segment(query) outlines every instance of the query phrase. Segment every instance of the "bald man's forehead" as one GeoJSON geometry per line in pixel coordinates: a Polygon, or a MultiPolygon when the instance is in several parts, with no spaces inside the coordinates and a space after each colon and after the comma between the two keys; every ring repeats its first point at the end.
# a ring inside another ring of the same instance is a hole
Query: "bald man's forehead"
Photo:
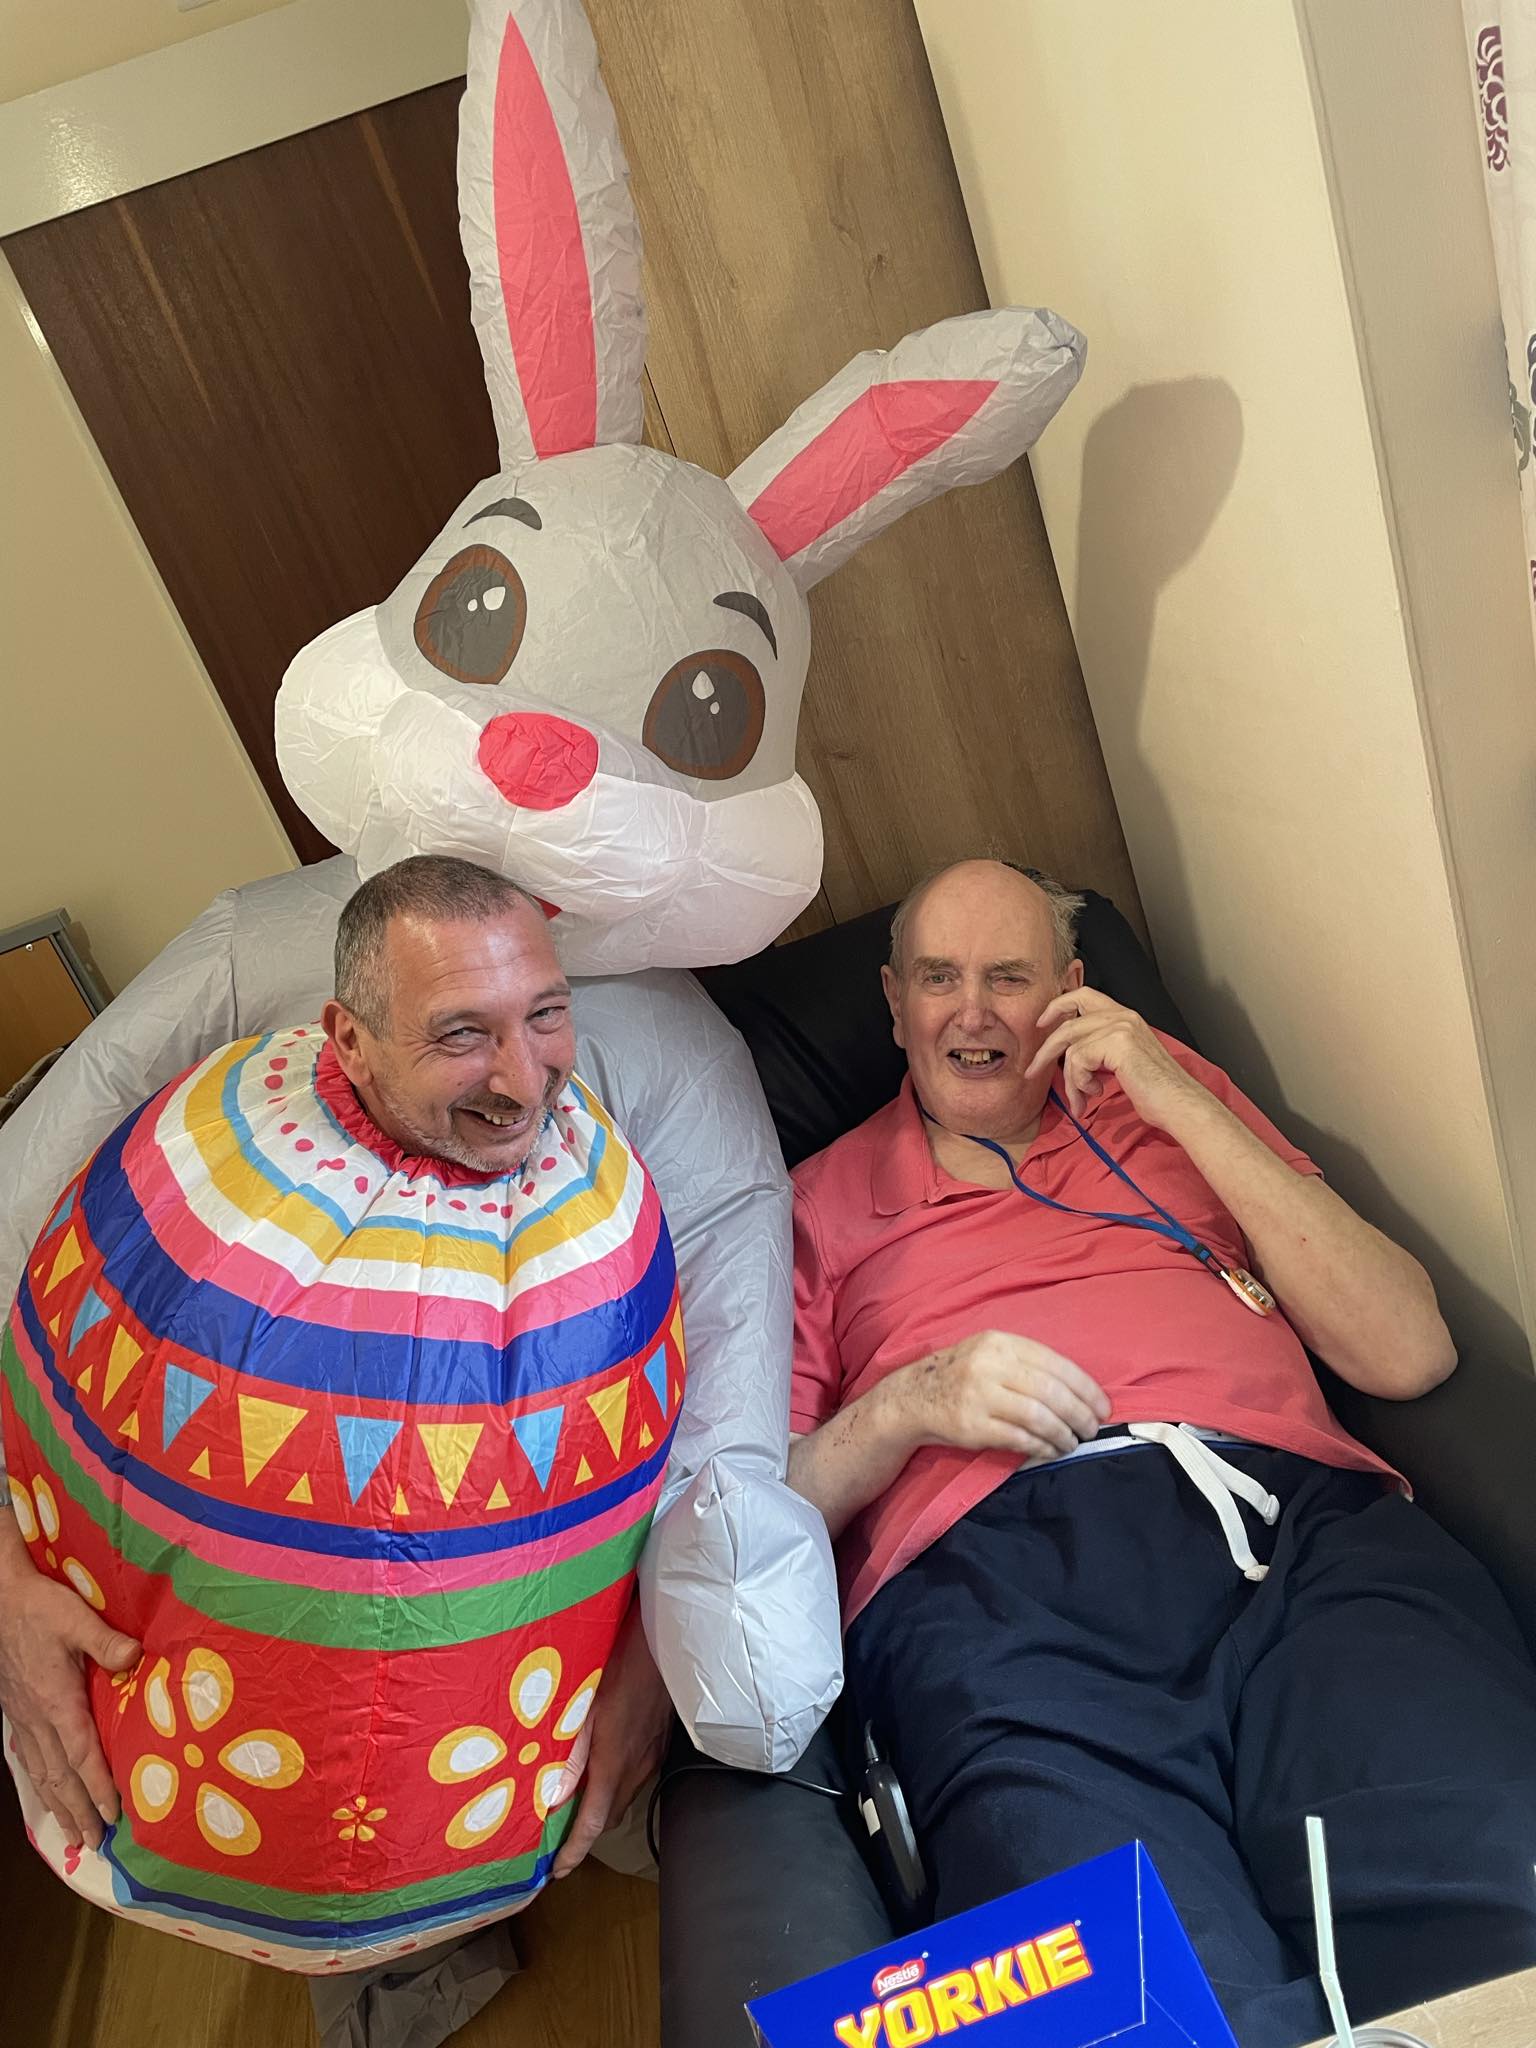
{"type": "Polygon", "coordinates": [[[984,891],[997,893],[1001,898],[1044,903],[1045,893],[1029,875],[1005,862],[988,858],[961,861],[943,870],[929,882],[925,895],[937,890],[952,888],[964,891],[984,891]]]}
{"type": "Polygon", "coordinates": [[[952,948],[960,937],[973,944],[991,937],[1002,954],[1051,952],[1052,916],[1049,900],[1035,882],[1000,863],[974,860],[945,871],[930,883],[911,910],[906,951],[909,956],[952,948]]]}

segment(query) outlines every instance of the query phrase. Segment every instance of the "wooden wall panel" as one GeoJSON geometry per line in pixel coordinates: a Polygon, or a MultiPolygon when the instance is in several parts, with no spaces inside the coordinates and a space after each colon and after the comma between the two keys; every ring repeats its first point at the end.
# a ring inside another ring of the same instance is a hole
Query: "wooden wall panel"
{"type": "MultiPolygon", "coordinates": [[[[444,86],[8,240],[7,253],[244,741],[306,856],[320,848],[275,781],[270,702],[290,654],[327,623],[386,594],[463,492],[493,466],[491,429],[468,314],[452,184],[456,86],[444,86]]],[[[646,239],[650,321],[648,436],[709,467],[727,471],[852,354],[986,299],[910,0],[588,0],[630,155],[646,239]]],[[[828,848],[824,891],[802,925],[849,916],[893,896],[932,863],[988,845],[1022,855],[1140,911],[1027,466],[987,486],[943,499],[906,519],[812,596],[816,641],[801,727],[800,766],[823,806],[828,848]]]]}
{"type": "MultiPolygon", "coordinates": [[[[987,302],[920,34],[908,0],[588,0],[633,166],[650,270],[651,378],[674,447],[705,466],[728,472],[803,398],[863,348],[892,345],[907,331],[987,302]]],[[[993,484],[951,495],[911,515],[812,594],[814,649],[800,731],[800,769],[819,797],[827,833],[825,912],[841,919],[890,899],[932,864],[994,846],[1108,892],[1139,921],[1137,898],[1031,479],[1021,464],[993,484]]]]}

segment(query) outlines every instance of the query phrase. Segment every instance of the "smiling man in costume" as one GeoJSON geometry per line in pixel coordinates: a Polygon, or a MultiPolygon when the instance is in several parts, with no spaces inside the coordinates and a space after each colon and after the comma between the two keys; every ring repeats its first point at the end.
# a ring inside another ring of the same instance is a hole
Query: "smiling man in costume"
{"type": "Polygon", "coordinates": [[[453,859],[412,858],[368,882],[342,912],[333,997],[320,1018],[218,1052],[130,1118],[65,1193],[29,1264],[5,1348],[4,1429],[17,1520],[0,1530],[0,1681],[25,1815],[41,1853],[89,1898],[260,1959],[312,1971],[374,1962],[510,1910],[574,1864],[657,1765],[671,1710],[632,1604],[633,1579],[680,1406],[684,1372],[673,1253],[654,1187],[601,1104],[575,1075],[571,994],[538,905],[504,877],[453,859]],[[88,1693],[51,1624],[81,1600],[99,1632],[88,1693]],[[124,1806],[98,1857],[78,1857],[113,1809],[114,1779],[124,1806]]]}

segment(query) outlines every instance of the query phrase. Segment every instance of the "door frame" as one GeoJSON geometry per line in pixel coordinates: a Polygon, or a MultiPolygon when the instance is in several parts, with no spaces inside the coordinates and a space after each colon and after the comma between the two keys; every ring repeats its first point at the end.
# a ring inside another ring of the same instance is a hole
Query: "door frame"
{"type": "Polygon", "coordinates": [[[464,0],[287,0],[287,5],[0,104],[0,238],[240,154],[463,74],[469,25],[464,0]]]}

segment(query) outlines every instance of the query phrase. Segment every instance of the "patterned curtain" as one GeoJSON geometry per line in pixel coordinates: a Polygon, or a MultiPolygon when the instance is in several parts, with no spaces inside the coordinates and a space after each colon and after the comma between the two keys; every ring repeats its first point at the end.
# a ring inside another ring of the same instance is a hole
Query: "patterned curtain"
{"type": "Polygon", "coordinates": [[[1536,602],[1536,467],[1533,463],[1533,424],[1536,420],[1536,0],[1463,0],[1483,140],[1484,164],[1507,349],[1510,401],[1533,595],[1536,602]]]}

